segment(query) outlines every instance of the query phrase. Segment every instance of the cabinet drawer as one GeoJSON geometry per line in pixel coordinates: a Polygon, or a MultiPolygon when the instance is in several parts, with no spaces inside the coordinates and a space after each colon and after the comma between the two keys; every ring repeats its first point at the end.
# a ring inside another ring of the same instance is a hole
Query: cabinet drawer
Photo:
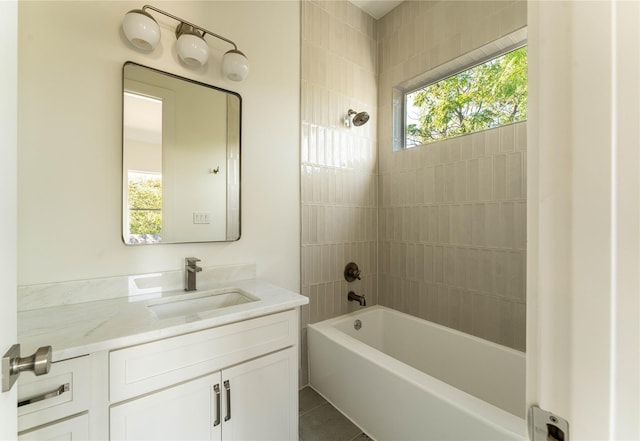
{"type": "Polygon", "coordinates": [[[71,359],[52,363],[49,374],[41,376],[35,376],[28,372],[21,374],[18,380],[18,432],[75,414],[88,410],[90,393],[90,365],[88,356],[71,359]]]}
{"type": "Polygon", "coordinates": [[[89,440],[89,419],[87,413],[55,423],[44,426],[34,430],[18,434],[18,441],[49,441],[72,440],[89,440]]]}
{"type": "Polygon", "coordinates": [[[276,350],[296,344],[297,326],[296,314],[294,310],[293,310],[240,322],[114,351],[110,352],[110,401],[114,403],[162,388],[167,387],[276,350]]]}

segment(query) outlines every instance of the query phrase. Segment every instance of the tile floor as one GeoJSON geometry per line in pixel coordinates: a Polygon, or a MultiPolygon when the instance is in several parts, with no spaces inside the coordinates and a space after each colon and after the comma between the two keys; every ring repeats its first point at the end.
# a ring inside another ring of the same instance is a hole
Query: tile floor
{"type": "Polygon", "coordinates": [[[308,386],[299,391],[299,441],[371,441],[371,439],[316,392],[308,386]]]}

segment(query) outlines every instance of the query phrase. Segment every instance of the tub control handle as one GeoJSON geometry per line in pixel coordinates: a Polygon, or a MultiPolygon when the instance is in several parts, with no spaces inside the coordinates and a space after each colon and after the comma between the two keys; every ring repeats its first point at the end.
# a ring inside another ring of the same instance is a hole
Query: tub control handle
{"type": "Polygon", "coordinates": [[[224,421],[227,421],[231,419],[231,393],[229,380],[225,380],[224,382],[224,386],[226,391],[226,401],[227,413],[225,417],[224,421]]]}
{"type": "Polygon", "coordinates": [[[344,272],[344,277],[347,282],[352,282],[356,280],[361,280],[360,274],[361,274],[357,264],[353,262],[349,262],[345,267],[344,272]]]}
{"type": "Polygon", "coordinates": [[[219,384],[215,384],[213,388],[214,388],[214,392],[216,397],[216,417],[213,426],[214,427],[218,426],[220,424],[221,408],[221,393],[219,384]]]}

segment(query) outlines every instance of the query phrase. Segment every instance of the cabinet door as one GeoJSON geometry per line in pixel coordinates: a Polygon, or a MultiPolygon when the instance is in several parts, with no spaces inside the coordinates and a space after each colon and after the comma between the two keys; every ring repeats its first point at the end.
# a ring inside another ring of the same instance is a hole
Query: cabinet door
{"type": "Polygon", "coordinates": [[[40,441],[85,440],[89,439],[89,421],[87,413],[59,422],[47,425],[35,430],[20,433],[18,437],[18,441],[40,441]]]}
{"type": "Polygon", "coordinates": [[[247,441],[251,440],[268,441],[298,440],[297,350],[293,347],[223,370],[223,396],[224,420],[222,434],[224,441],[237,440],[247,441]]]}
{"type": "Polygon", "coordinates": [[[139,398],[110,407],[110,440],[202,440],[219,439],[220,423],[214,427],[216,416],[216,395],[213,388],[220,383],[220,373],[218,372],[139,398]]]}

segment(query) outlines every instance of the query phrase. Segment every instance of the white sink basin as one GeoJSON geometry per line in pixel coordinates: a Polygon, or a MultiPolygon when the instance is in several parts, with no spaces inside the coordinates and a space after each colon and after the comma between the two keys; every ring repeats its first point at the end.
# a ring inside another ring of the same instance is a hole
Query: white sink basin
{"type": "Polygon", "coordinates": [[[260,299],[242,290],[233,288],[221,289],[178,295],[173,298],[163,299],[146,305],[158,319],[162,319],[196,314],[252,302],[260,299]]]}

